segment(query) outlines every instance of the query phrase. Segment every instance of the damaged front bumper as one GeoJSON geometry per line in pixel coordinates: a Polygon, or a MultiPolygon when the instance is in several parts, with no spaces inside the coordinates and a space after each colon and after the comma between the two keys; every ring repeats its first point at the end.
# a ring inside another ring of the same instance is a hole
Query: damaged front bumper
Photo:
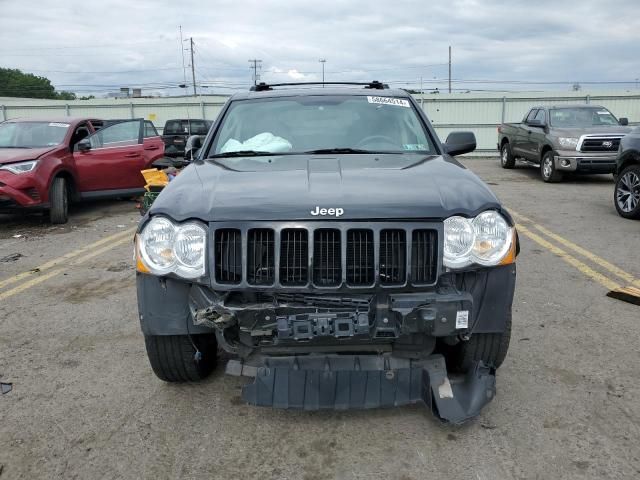
{"type": "Polygon", "coordinates": [[[138,297],[141,326],[145,335],[191,335],[215,333],[220,346],[240,358],[229,362],[226,373],[256,377],[254,383],[244,386],[243,397],[248,404],[305,410],[386,407],[422,403],[431,408],[438,417],[450,423],[460,423],[475,416],[495,395],[495,370],[491,366],[478,362],[464,374],[448,372],[446,361],[437,345],[451,345],[480,333],[503,333],[510,314],[515,285],[516,269],[515,264],[472,271],[443,274],[435,287],[407,290],[366,291],[349,293],[273,291],[269,292],[220,292],[208,285],[138,274],[138,297]]]}
{"type": "Polygon", "coordinates": [[[387,354],[379,356],[363,355],[323,355],[276,357],[264,358],[259,366],[231,359],[227,366],[227,374],[254,376],[254,382],[243,387],[242,398],[251,405],[290,409],[318,410],[323,409],[364,409],[399,406],[423,403],[441,420],[453,424],[460,424],[478,415],[480,410],[495,397],[495,371],[479,362],[464,375],[448,375],[445,360],[442,355],[432,355],[422,360],[403,359],[387,354]]]}

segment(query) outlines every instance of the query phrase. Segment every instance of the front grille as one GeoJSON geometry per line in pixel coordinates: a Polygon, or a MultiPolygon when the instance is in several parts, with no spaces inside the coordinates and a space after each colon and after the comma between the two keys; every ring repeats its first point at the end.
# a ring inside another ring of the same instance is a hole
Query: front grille
{"type": "Polygon", "coordinates": [[[215,238],[215,247],[214,251],[215,259],[215,278],[218,283],[225,284],[240,284],[242,277],[242,254],[241,231],[237,229],[221,229],[216,231],[215,238]]]}
{"type": "Polygon", "coordinates": [[[287,286],[299,286],[308,284],[308,234],[307,230],[301,229],[286,229],[281,232],[280,267],[280,284],[287,286]]]}
{"type": "Polygon", "coordinates": [[[341,240],[341,234],[340,230],[334,229],[320,229],[315,231],[314,240],[314,247],[313,278],[315,285],[322,287],[329,287],[341,285],[342,280],[341,240]]]}
{"type": "Polygon", "coordinates": [[[437,233],[433,230],[415,230],[413,233],[412,246],[412,259],[411,263],[412,279],[414,283],[421,284],[429,284],[435,282],[437,273],[437,265],[433,260],[435,255],[437,255],[437,233]]]}
{"type": "Polygon", "coordinates": [[[247,262],[247,282],[252,285],[272,285],[275,279],[274,231],[270,229],[251,229],[248,233],[247,262]]]}
{"type": "Polygon", "coordinates": [[[404,224],[393,223],[375,224],[362,224],[362,228],[348,228],[354,224],[313,224],[288,228],[263,228],[261,222],[254,222],[245,229],[223,227],[215,230],[213,251],[215,268],[214,281],[220,285],[241,285],[246,288],[255,287],[276,287],[363,288],[378,285],[385,287],[400,287],[409,283],[417,285],[430,285],[436,283],[438,271],[438,231],[435,226],[420,224],[407,229],[404,224]]]}
{"type": "Polygon", "coordinates": [[[584,138],[581,146],[580,151],[585,152],[616,152],[619,148],[621,137],[608,137],[605,136],[601,137],[588,137],[584,138]]]}
{"type": "Polygon", "coordinates": [[[404,230],[392,230],[389,229],[381,231],[380,238],[380,282],[384,285],[394,285],[403,284],[406,280],[406,235],[404,230]]]}

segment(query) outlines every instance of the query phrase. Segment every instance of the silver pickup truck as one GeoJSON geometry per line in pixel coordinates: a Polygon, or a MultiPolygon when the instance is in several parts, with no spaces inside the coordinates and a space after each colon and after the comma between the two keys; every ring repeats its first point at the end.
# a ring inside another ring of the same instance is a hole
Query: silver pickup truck
{"type": "Polygon", "coordinates": [[[517,159],[539,166],[542,180],[546,182],[561,182],[564,173],[595,174],[614,173],[616,168],[616,157],[621,138],[633,129],[628,126],[628,118],[617,119],[610,111],[603,107],[589,104],[574,105],[542,106],[534,107],[526,114],[521,123],[504,123],[498,127],[499,137],[497,147],[500,152],[501,164],[503,168],[513,168],[517,159]]]}

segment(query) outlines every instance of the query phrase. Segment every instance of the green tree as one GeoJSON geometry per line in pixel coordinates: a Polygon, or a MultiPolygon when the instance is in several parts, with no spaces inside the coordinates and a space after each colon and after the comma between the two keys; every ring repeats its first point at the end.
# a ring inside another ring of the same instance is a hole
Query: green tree
{"type": "Polygon", "coordinates": [[[55,88],[47,78],[38,76],[28,73],[24,73],[17,69],[0,68],[0,97],[12,97],[33,98],[74,100],[77,96],[73,93],[64,91],[60,92],[56,92],[55,88]]]}

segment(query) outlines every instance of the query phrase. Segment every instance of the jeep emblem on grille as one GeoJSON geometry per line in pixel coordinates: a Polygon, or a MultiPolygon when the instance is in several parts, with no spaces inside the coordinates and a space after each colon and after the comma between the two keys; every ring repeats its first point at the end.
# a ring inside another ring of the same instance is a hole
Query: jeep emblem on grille
{"type": "Polygon", "coordinates": [[[318,216],[328,216],[326,215],[339,217],[344,214],[344,208],[321,208],[316,205],[315,210],[310,211],[311,215],[318,216]]]}
{"type": "Polygon", "coordinates": [[[603,141],[602,144],[603,147],[610,148],[613,146],[613,142],[611,141],[603,141]]]}

